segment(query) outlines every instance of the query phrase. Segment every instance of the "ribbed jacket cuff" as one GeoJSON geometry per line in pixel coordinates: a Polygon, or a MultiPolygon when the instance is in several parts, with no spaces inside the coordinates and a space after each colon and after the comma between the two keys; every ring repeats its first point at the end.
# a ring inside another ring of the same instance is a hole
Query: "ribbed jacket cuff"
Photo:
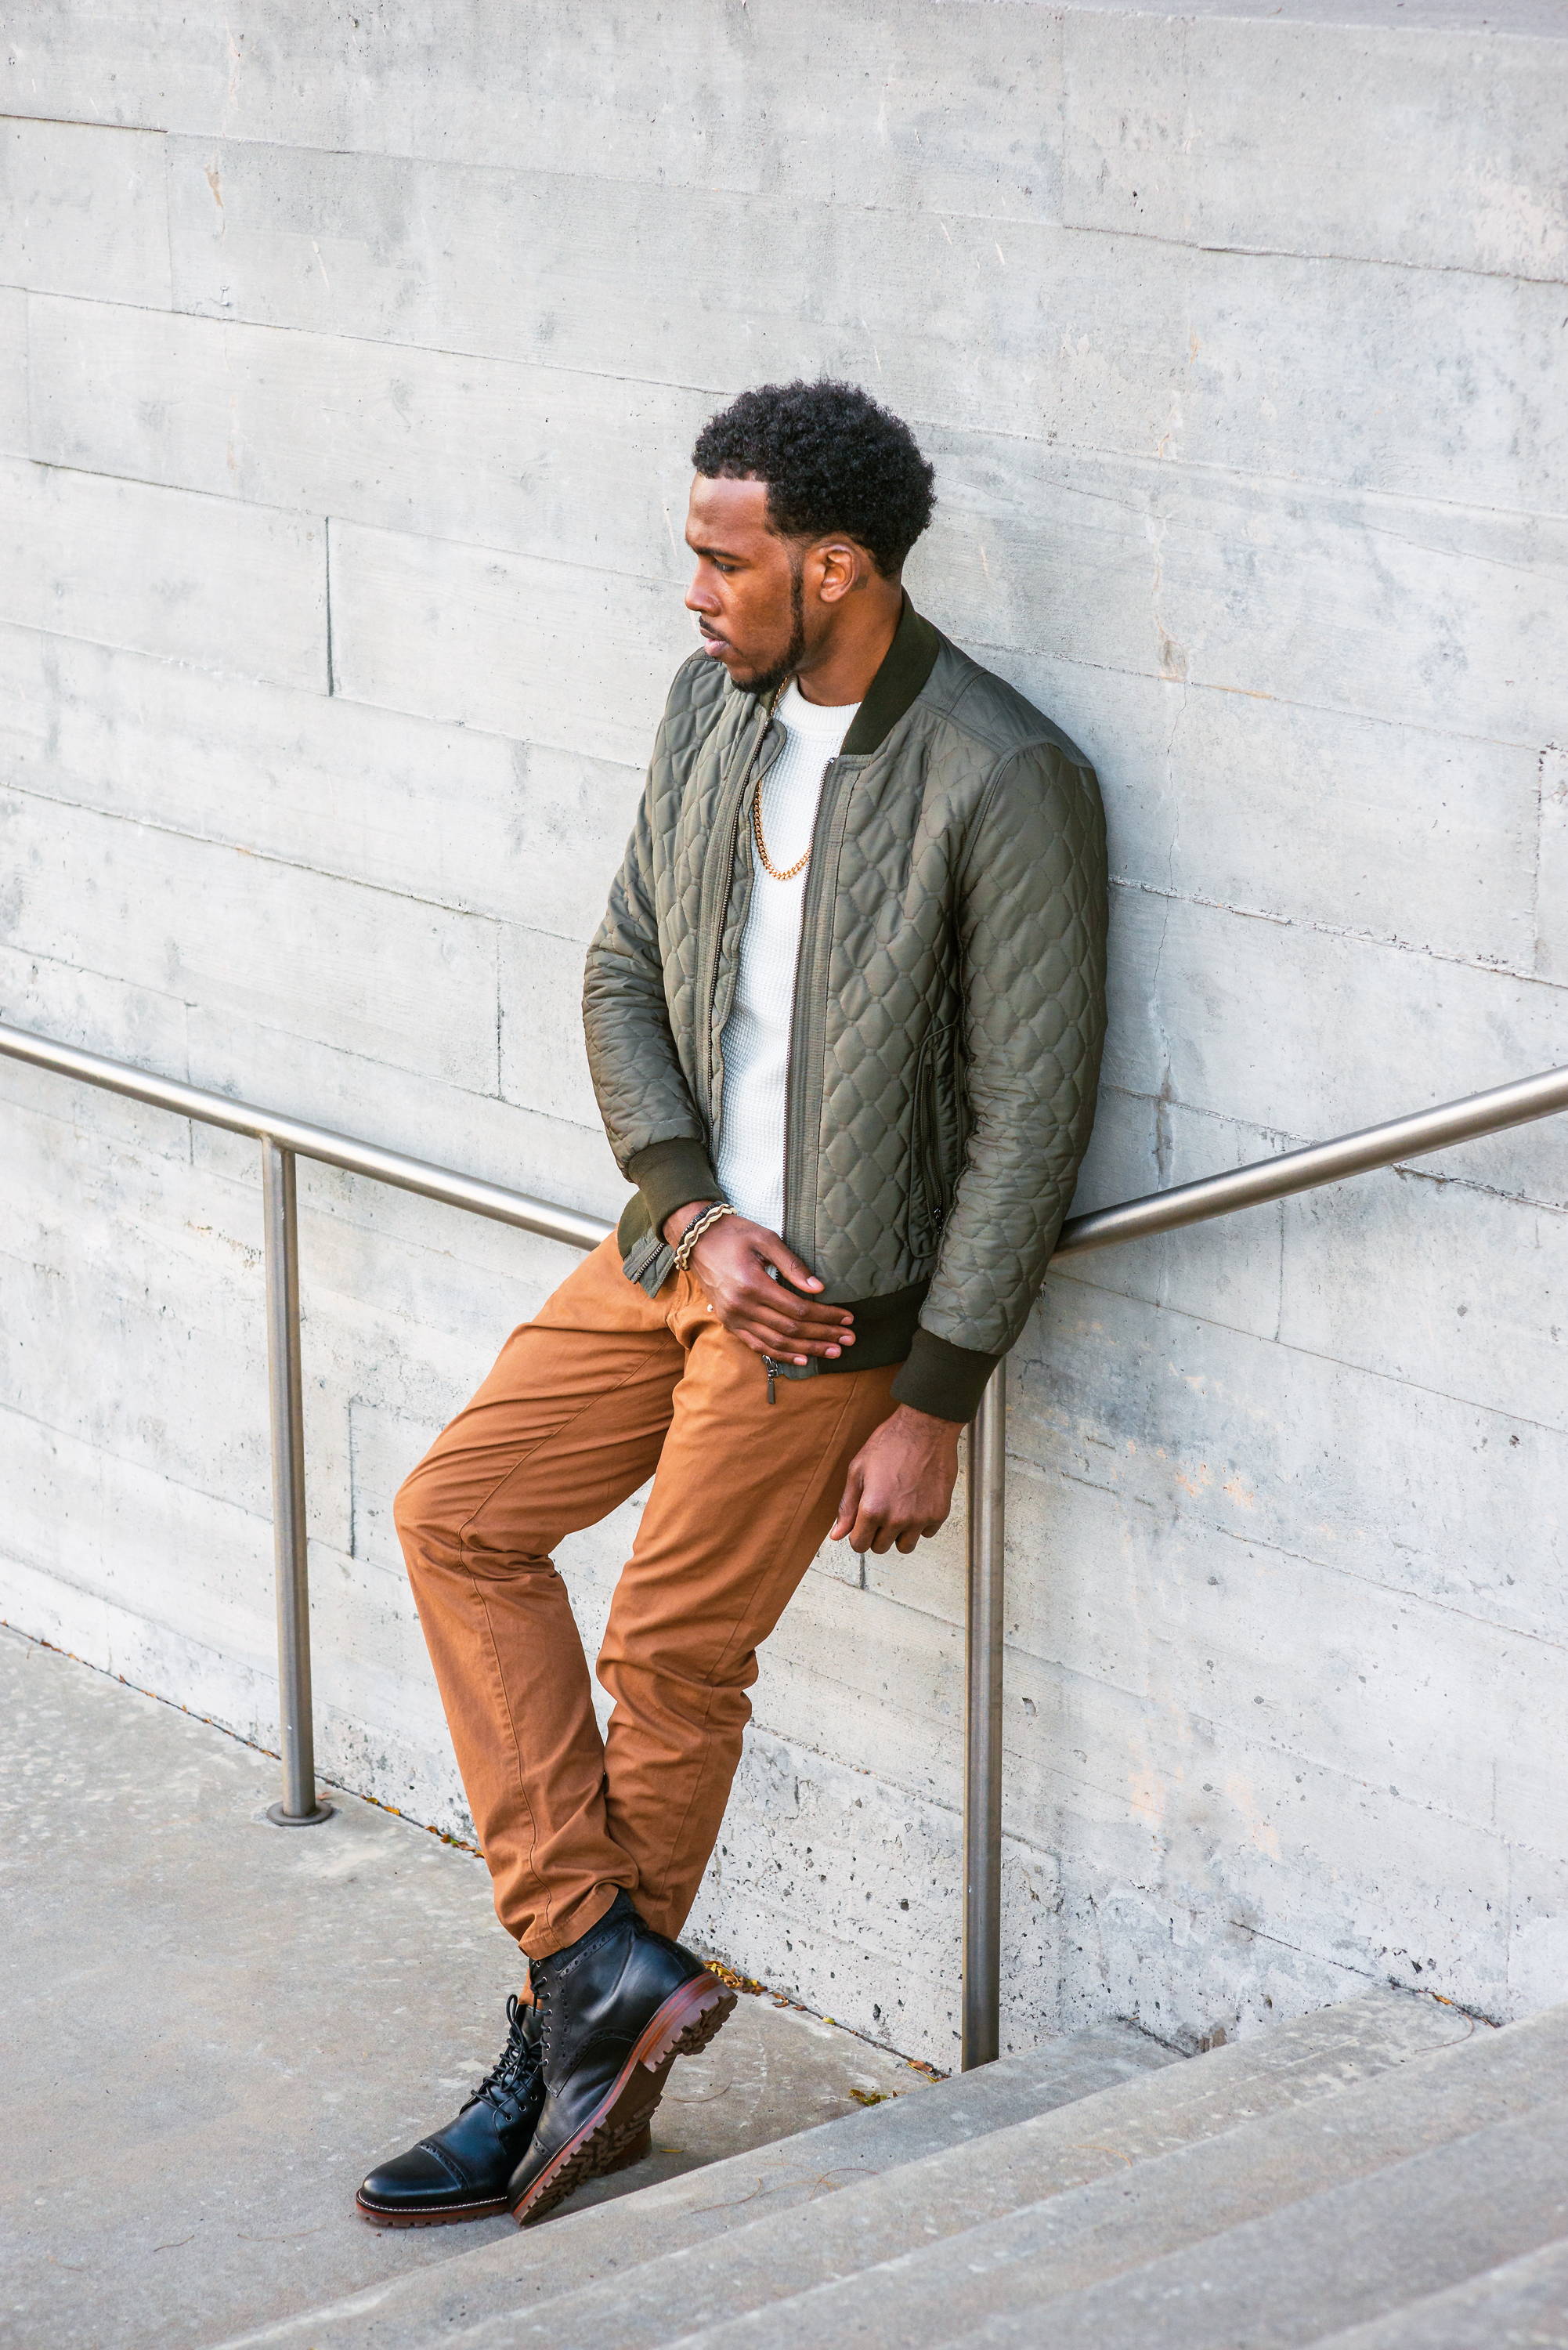
{"type": "Polygon", "coordinates": [[[893,1400],[941,1419],[967,1424],[978,1409],[983,1390],[1000,1357],[959,1347],[921,1326],[915,1331],[909,1357],[898,1371],[891,1388],[893,1400]]]}
{"type": "Polygon", "coordinates": [[[659,1232],[667,1216],[688,1201],[720,1199],[722,1191],[703,1144],[692,1139],[678,1138],[655,1143],[636,1154],[628,1164],[626,1172],[640,1192],[653,1231],[659,1232]]]}

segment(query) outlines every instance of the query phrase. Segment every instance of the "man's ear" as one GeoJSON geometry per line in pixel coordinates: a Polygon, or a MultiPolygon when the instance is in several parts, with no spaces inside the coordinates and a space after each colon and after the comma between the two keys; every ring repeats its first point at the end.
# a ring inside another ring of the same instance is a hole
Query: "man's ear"
{"type": "Polygon", "coordinates": [[[844,538],[830,538],[818,542],[807,561],[817,572],[816,593],[821,601],[835,605],[859,585],[869,570],[869,558],[855,543],[844,538]]]}

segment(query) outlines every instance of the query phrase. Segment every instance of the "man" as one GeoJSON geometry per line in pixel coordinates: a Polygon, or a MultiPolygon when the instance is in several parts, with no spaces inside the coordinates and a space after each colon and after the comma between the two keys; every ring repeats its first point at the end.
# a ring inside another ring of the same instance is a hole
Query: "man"
{"type": "Polygon", "coordinates": [[[587,960],[584,1011],[593,1081],[617,1159],[637,1189],[618,1230],[508,1341],[491,1374],[399,1493],[397,1523],[501,1919],[528,1957],[531,2000],[513,2002],[507,2050],[458,2119],[366,2179],[359,2208],[380,2224],[435,2224],[510,2207],[521,2222],[543,2214],[584,2178],[637,2158],[674,2054],[705,2045],[734,2000],[676,1937],[711,1856],[741,1749],[756,1656],[825,1537],[908,1553],[948,1515],[961,1429],[1029,1313],[1069,1202],[1093,1113],[1103,1022],[1105,858],[1099,795],[1085,758],[1018,693],[950,644],[907,600],[900,567],[930,514],[932,474],[907,427],[850,385],[801,382],[744,392],[699,436],[688,525],[701,647],[675,676],[628,851],[587,960]],[[655,1471],[651,1495],[615,1596],[597,1671],[615,1707],[601,1742],[584,1654],[550,1553],[563,1535],[601,1519],[655,1471]]]}

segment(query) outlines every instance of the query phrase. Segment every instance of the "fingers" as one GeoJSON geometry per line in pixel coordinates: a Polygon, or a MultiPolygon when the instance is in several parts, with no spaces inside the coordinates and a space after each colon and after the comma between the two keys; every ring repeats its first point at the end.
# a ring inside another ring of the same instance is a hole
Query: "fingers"
{"type": "Polygon", "coordinates": [[[824,1284],[808,1266],[793,1253],[780,1236],[769,1234],[765,1242],[758,1244],[760,1253],[774,1264],[782,1276],[798,1288],[811,1292],[820,1291],[824,1284]]]}
{"type": "Polygon", "coordinates": [[[775,1233],[739,1217],[722,1220],[698,1245],[691,1265],[721,1319],[735,1335],[762,1339],[765,1350],[779,1356],[832,1356],[853,1343],[853,1315],[815,1295],[797,1294],[797,1288],[820,1293],[822,1284],[775,1233]]]}
{"type": "Polygon", "coordinates": [[[853,1335],[843,1324],[816,1317],[802,1320],[781,1311],[774,1300],[745,1295],[732,1300],[732,1310],[753,1327],[773,1329],[791,1343],[801,1345],[847,1347],[854,1345],[853,1335]]]}
{"type": "Polygon", "coordinates": [[[769,1277],[761,1260],[753,1257],[750,1263],[716,1273],[713,1285],[732,1306],[744,1305],[766,1315],[775,1315],[804,1335],[840,1336],[853,1326],[853,1315],[846,1309],[817,1299],[798,1297],[793,1290],[769,1277]]]}
{"type": "Polygon", "coordinates": [[[912,1433],[902,1412],[895,1412],[867,1440],[854,1463],[852,1487],[846,1490],[834,1534],[847,1523],[847,1540],[856,1554],[885,1554],[894,1547],[907,1556],[947,1521],[956,1462],[950,1433],[933,1446],[929,1430],[918,1424],[912,1433]]]}
{"type": "Polygon", "coordinates": [[[920,1540],[933,1537],[940,1529],[946,1519],[940,1519],[920,1524],[905,1526],[898,1532],[897,1547],[907,1555],[914,1552],[920,1540]]]}
{"type": "Polygon", "coordinates": [[[872,1502],[868,1503],[863,1487],[855,1519],[848,1536],[849,1546],[856,1555],[863,1556],[868,1553],[881,1555],[891,1546],[893,1534],[885,1513],[872,1502]]]}
{"type": "Polygon", "coordinates": [[[840,1343],[853,1322],[852,1315],[815,1295],[799,1294],[789,1284],[798,1280],[801,1288],[819,1293],[823,1284],[774,1233],[738,1217],[724,1219],[700,1241],[692,1258],[692,1270],[722,1316],[743,1314],[755,1327],[759,1316],[777,1318],[784,1330],[801,1342],[840,1343]],[[774,1278],[774,1263],[784,1280],[774,1278]]]}
{"type": "Polygon", "coordinates": [[[760,1333],[722,1314],[718,1316],[727,1332],[756,1355],[799,1367],[806,1362],[809,1356],[836,1357],[838,1348],[816,1344],[803,1351],[796,1343],[774,1334],[760,1333]]]}
{"type": "Polygon", "coordinates": [[[832,1337],[806,1339],[777,1318],[746,1307],[721,1309],[720,1317],[729,1331],[780,1358],[804,1359],[809,1355],[836,1357],[842,1352],[839,1340],[832,1337]]]}
{"type": "Polygon", "coordinates": [[[802,1336],[842,1341],[852,1328],[852,1317],[843,1307],[796,1298],[792,1292],[764,1278],[756,1284],[741,1284],[741,1295],[761,1313],[777,1315],[802,1336]]]}
{"type": "Polygon", "coordinates": [[[805,1324],[823,1324],[836,1330],[852,1325],[853,1315],[845,1309],[818,1300],[814,1295],[797,1298],[792,1292],[796,1290],[818,1294],[824,1285],[820,1280],[777,1235],[770,1233],[754,1243],[755,1253],[764,1264],[771,1264],[787,1288],[777,1283],[769,1283],[779,1300],[805,1324]]]}
{"type": "Polygon", "coordinates": [[[724,1283],[719,1289],[714,1301],[726,1326],[739,1334],[745,1330],[765,1339],[775,1354],[804,1351],[820,1355],[834,1354],[853,1344],[853,1336],[841,1310],[799,1303],[772,1283],[761,1279],[754,1284],[743,1281],[724,1283]]]}
{"type": "Polygon", "coordinates": [[[863,1481],[861,1472],[857,1464],[851,1463],[846,1482],[829,1536],[830,1540],[839,1540],[854,1526],[857,1515],[863,1481]]]}
{"type": "Polygon", "coordinates": [[[911,1523],[902,1513],[867,1499],[862,1480],[856,1476],[853,1490],[847,1488],[830,1539],[840,1539],[840,1526],[847,1523],[848,1546],[857,1555],[883,1555],[895,1548],[906,1556],[915,1552],[920,1540],[937,1534],[945,1519],[911,1523]]]}

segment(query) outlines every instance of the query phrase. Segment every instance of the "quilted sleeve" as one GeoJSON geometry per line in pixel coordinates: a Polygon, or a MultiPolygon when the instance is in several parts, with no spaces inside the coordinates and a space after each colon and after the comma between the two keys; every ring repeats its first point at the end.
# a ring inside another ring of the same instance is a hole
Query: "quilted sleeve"
{"type": "Polygon", "coordinates": [[[700,1118],[680,1066],[669,1016],[653,885],[653,845],[661,803],[669,804],[670,764],[669,712],[659,733],[642,803],[600,927],[587,952],[582,1008],[590,1073],[607,1136],[622,1172],[639,1186],[653,1227],[688,1200],[720,1196],[700,1118]]]}
{"type": "Polygon", "coordinates": [[[970,1139],[912,1352],[893,1388],[897,1399],[955,1420],[971,1418],[991,1369],[1020,1335],[1067,1212],[1093,1119],[1104,1031],[1107,882],[1103,808],[1094,773],[1058,744],[1045,742],[1012,754],[991,781],[966,847],[956,907],[963,980],[963,1029],[970,1139]]]}

